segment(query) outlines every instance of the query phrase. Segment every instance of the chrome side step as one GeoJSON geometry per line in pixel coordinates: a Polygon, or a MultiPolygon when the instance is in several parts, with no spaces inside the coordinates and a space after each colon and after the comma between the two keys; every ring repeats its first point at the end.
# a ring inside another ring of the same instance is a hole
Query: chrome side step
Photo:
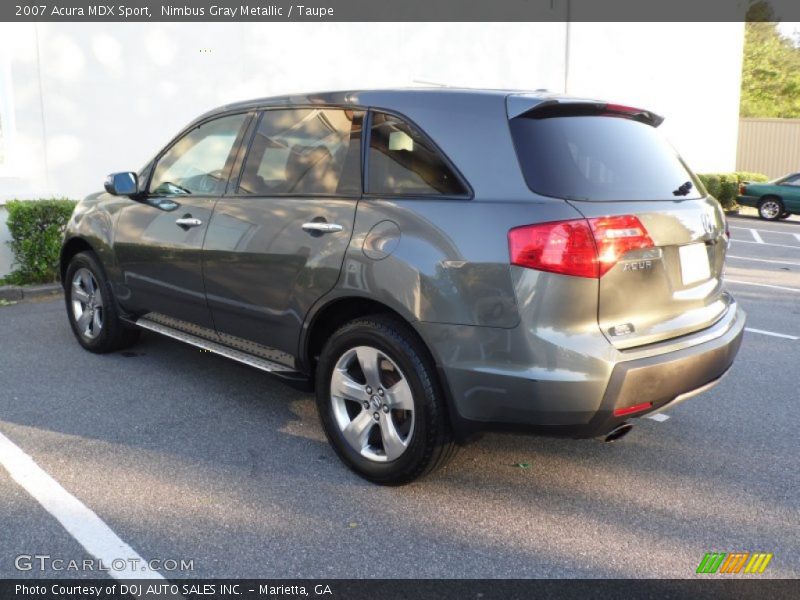
{"type": "Polygon", "coordinates": [[[158,333],[177,340],[250,366],[282,377],[297,380],[305,380],[305,375],[287,366],[228,347],[222,344],[199,337],[167,326],[144,317],[135,320],[135,325],[144,329],[158,333]]]}

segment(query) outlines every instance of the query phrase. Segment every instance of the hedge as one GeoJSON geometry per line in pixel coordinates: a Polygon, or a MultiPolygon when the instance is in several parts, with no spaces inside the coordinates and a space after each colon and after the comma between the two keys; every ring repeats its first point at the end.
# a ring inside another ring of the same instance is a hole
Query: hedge
{"type": "Polygon", "coordinates": [[[709,194],[715,197],[722,205],[725,210],[734,210],[739,207],[736,202],[739,184],[743,182],[761,182],[768,181],[768,177],[762,174],[746,172],[732,172],[730,173],[720,173],[698,174],[698,176],[706,188],[709,194]]]}
{"type": "Polygon", "coordinates": [[[4,279],[6,283],[16,284],[49,283],[57,280],[59,255],[65,228],[76,204],[74,200],[65,199],[21,200],[8,201],[5,205],[8,215],[7,224],[12,240],[6,243],[10,245],[14,258],[14,271],[4,279]]]}

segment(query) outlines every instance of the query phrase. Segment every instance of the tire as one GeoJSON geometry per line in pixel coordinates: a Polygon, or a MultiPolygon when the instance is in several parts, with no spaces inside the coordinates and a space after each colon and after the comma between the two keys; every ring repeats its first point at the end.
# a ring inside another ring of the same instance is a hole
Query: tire
{"type": "Polygon", "coordinates": [[[69,321],[74,335],[83,348],[93,353],[107,353],[126,348],[138,341],[140,331],[126,326],[119,317],[119,311],[110,285],[96,256],[90,252],[80,252],[72,258],[67,268],[64,281],[65,301],[69,321]],[[83,316],[87,317],[85,321],[80,321],[83,316]]]}
{"type": "Polygon", "coordinates": [[[766,196],[759,201],[758,206],[758,211],[759,217],[765,220],[772,221],[779,219],[782,214],[786,212],[782,202],[779,198],[772,196],[766,196]]]}
{"type": "Polygon", "coordinates": [[[316,373],[316,399],[323,428],[329,441],[340,458],[350,469],[369,481],[384,485],[403,485],[428,474],[441,466],[454,455],[456,448],[453,439],[444,399],[436,375],[436,369],[424,345],[406,324],[392,315],[375,315],[354,320],[341,327],[327,341],[321,353],[316,373]]]}

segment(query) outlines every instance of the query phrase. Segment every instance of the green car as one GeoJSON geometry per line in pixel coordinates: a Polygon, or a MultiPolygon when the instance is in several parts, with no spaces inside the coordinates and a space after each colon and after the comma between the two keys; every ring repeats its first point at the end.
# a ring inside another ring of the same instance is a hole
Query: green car
{"type": "Polygon", "coordinates": [[[739,195],[736,201],[741,205],[750,206],[758,209],[759,216],[764,219],[769,220],[786,219],[792,214],[800,214],[800,173],[794,173],[769,182],[759,183],[751,183],[745,182],[739,185],[739,195]]]}

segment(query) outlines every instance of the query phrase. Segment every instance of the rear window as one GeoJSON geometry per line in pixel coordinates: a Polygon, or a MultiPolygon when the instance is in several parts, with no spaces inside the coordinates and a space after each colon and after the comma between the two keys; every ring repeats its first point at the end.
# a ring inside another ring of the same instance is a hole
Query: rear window
{"type": "Polygon", "coordinates": [[[653,126],[631,119],[612,116],[578,116],[535,118],[530,116],[522,116],[510,120],[511,131],[519,161],[526,181],[531,190],[539,194],[569,199],[598,201],[669,200],[703,197],[701,185],[669,144],[653,126]]]}

